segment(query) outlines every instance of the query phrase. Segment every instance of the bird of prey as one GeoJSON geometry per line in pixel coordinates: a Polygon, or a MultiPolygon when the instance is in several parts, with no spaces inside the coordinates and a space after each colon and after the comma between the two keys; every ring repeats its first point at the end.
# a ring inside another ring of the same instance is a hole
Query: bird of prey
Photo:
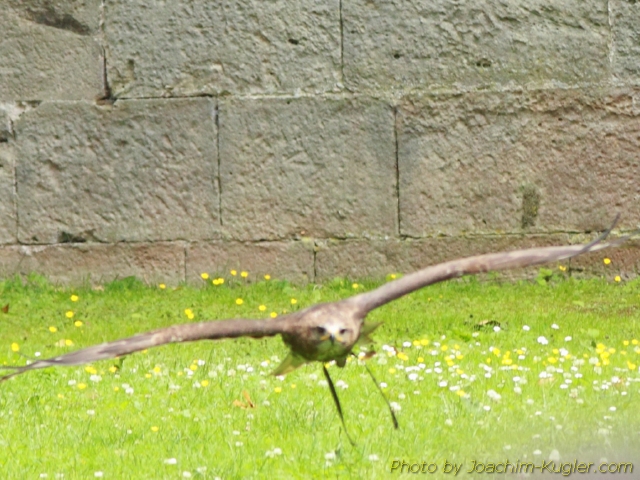
{"type": "MultiPolygon", "coordinates": [[[[480,255],[449,261],[423,269],[390,282],[374,290],[331,303],[323,303],[274,319],[257,320],[245,319],[233,319],[176,325],[97,345],[48,359],[37,360],[25,366],[1,366],[14,371],[0,378],[0,382],[29,371],[52,366],[73,366],[121,356],[170,343],[243,337],[247,336],[255,338],[280,335],[290,351],[287,357],[274,371],[273,375],[284,375],[309,362],[323,362],[323,371],[328,383],[340,417],[344,427],[344,419],[335,389],[324,363],[334,360],[339,367],[343,367],[356,344],[370,341],[369,334],[380,325],[366,323],[365,318],[369,312],[396,299],[425,286],[464,275],[518,268],[567,259],[579,255],[619,245],[627,240],[629,236],[603,243],[615,223],[606,232],[591,243],[579,245],[534,248],[480,255]]],[[[392,413],[395,428],[398,423],[392,413]]]]}

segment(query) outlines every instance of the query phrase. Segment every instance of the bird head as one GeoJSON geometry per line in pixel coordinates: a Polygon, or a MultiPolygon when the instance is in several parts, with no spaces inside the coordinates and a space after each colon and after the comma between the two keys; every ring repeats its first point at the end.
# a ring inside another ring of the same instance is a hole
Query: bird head
{"type": "Polygon", "coordinates": [[[329,344],[343,347],[348,349],[358,340],[359,333],[342,322],[336,321],[330,321],[320,325],[314,326],[312,334],[318,344],[327,342],[329,344]]]}

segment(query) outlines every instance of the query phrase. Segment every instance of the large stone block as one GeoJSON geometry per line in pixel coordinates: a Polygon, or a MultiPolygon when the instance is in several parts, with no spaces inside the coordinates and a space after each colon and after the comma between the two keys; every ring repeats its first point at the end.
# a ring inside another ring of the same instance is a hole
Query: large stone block
{"type": "Polygon", "coordinates": [[[168,243],[156,242],[152,244],[143,243],[131,244],[82,244],[35,246],[12,246],[0,247],[0,277],[5,278],[15,275],[27,275],[34,272],[43,275],[57,283],[68,284],[81,284],[88,281],[94,284],[98,284],[129,276],[135,276],[148,283],[160,283],[175,284],[184,281],[185,263],[185,246],[182,242],[168,243]]]}
{"type": "Polygon", "coordinates": [[[249,271],[248,281],[262,280],[267,273],[273,279],[285,279],[300,282],[308,282],[314,280],[314,262],[313,243],[309,241],[289,241],[287,242],[227,242],[195,243],[188,246],[187,252],[186,269],[187,281],[194,283],[202,283],[201,273],[206,272],[212,276],[221,275],[228,277],[230,270],[234,269],[238,272],[249,271]]]}
{"type": "Polygon", "coordinates": [[[67,0],[60,2],[52,2],[44,0],[3,0],[0,24],[0,100],[35,100],[92,99],[101,94],[103,87],[101,49],[98,41],[101,0],[67,0]]]}
{"type": "Polygon", "coordinates": [[[343,3],[344,30],[344,72],[346,85],[355,88],[410,89],[414,88],[451,89],[498,85],[536,87],[561,84],[570,85],[607,80],[610,74],[609,55],[610,33],[606,0],[532,0],[456,2],[445,0],[375,1],[357,0],[343,3]]]}
{"type": "MultiPolygon", "coordinates": [[[[381,279],[392,273],[400,273],[407,274],[443,262],[469,256],[519,249],[585,243],[593,239],[594,235],[581,235],[555,234],[551,235],[451,237],[446,237],[412,240],[376,240],[370,241],[356,240],[320,242],[316,256],[316,281],[325,281],[337,277],[356,279],[368,278],[381,279]]],[[[503,279],[533,278],[538,274],[540,267],[555,269],[559,264],[568,267],[567,274],[592,275],[597,274],[609,276],[612,280],[616,275],[635,276],[640,272],[640,242],[636,241],[628,243],[622,247],[587,254],[571,259],[544,265],[505,271],[498,276],[503,279]],[[605,265],[602,260],[606,257],[612,259],[611,264],[605,265]]]]}
{"type": "Polygon", "coordinates": [[[115,242],[123,241],[204,240],[214,238],[219,228],[218,206],[215,103],[208,99],[170,100],[121,101],[109,108],[83,103],[46,103],[25,114],[16,122],[19,236],[22,243],[45,243],[86,241],[115,242]]]}
{"type": "Polygon", "coordinates": [[[640,3],[634,0],[610,0],[611,12],[613,36],[612,46],[613,52],[612,58],[615,74],[622,79],[629,80],[636,84],[640,83],[640,3]]]}
{"type": "Polygon", "coordinates": [[[400,109],[398,116],[401,233],[414,237],[421,237],[440,234],[524,232],[591,231],[606,227],[618,212],[622,214],[621,228],[636,228],[640,217],[640,124],[639,93],[635,91],[588,92],[577,91],[545,91],[534,93],[469,94],[418,98],[406,101],[400,109]]]}
{"type": "Polygon", "coordinates": [[[221,203],[225,235],[244,240],[278,239],[304,237],[353,237],[394,235],[397,218],[394,119],[393,110],[388,106],[372,99],[318,98],[272,99],[222,99],[220,109],[221,203]]]}
{"type": "Polygon", "coordinates": [[[216,1],[198,0],[186,2],[156,2],[151,5],[145,0],[118,0],[106,4],[105,30],[108,47],[108,75],[115,95],[128,97],[151,96],[174,96],[228,92],[259,93],[330,90],[340,81],[340,1],[289,0],[261,1],[256,0],[216,1]]]}

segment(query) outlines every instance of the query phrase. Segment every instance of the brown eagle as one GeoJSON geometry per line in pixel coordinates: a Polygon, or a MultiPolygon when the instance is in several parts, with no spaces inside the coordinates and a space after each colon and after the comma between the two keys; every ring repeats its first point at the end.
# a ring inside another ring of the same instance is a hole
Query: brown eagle
{"type": "MultiPolygon", "coordinates": [[[[418,289],[442,281],[471,274],[525,267],[566,259],[582,254],[620,245],[627,240],[629,235],[603,244],[615,223],[606,232],[591,243],[580,245],[534,248],[480,255],[446,262],[426,268],[385,284],[379,288],[335,302],[318,304],[275,319],[256,320],[246,319],[233,319],[176,325],[97,345],[48,359],[37,360],[25,366],[4,366],[0,368],[15,370],[0,378],[3,381],[28,371],[53,366],[72,366],[123,356],[142,350],[170,343],[243,337],[247,336],[255,338],[280,335],[290,350],[289,354],[272,374],[284,375],[306,363],[316,361],[323,362],[323,370],[343,424],[344,420],[336,392],[324,362],[335,361],[339,367],[344,367],[347,358],[356,344],[370,341],[369,335],[380,324],[367,324],[364,319],[370,311],[418,289]]],[[[397,422],[392,413],[394,424],[397,429],[397,422]]]]}

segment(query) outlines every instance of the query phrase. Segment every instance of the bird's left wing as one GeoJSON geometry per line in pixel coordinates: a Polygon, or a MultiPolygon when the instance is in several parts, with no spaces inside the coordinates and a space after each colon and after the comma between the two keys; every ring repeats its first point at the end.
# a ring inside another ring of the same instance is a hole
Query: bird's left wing
{"type": "Polygon", "coordinates": [[[39,360],[25,366],[0,366],[3,369],[11,369],[15,371],[0,378],[0,383],[14,376],[31,370],[53,366],[69,366],[85,364],[100,360],[118,357],[130,354],[134,352],[171,343],[187,342],[207,339],[212,340],[247,336],[257,338],[272,336],[283,333],[288,323],[288,315],[270,320],[251,320],[241,319],[214,321],[176,325],[159,329],[118,340],[93,346],[56,357],[39,360]]]}
{"type": "Polygon", "coordinates": [[[432,284],[465,275],[501,270],[526,267],[570,258],[578,255],[619,245],[629,239],[631,235],[604,243],[602,242],[610,232],[615,223],[605,233],[590,243],[582,245],[532,248],[505,252],[481,255],[450,261],[423,269],[388,283],[372,291],[357,295],[345,300],[360,309],[363,315],[378,307],[418,289],[432,284]]]}

